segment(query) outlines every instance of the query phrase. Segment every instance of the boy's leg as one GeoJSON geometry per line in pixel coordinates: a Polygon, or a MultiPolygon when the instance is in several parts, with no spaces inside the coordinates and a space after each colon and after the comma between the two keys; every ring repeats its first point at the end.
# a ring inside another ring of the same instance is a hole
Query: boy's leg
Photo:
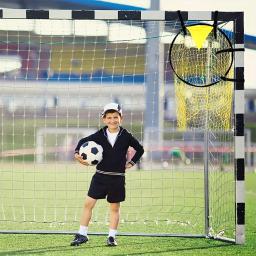
{"type": "Polygon", "coordinates": [[[120,213],[120,203],[110,203],[110,218],[109,233],[107,243],[110,246],[116,246],[117,244],[116,240],[115,242],[115,237],[117,232],[117,228],[119,223],[120,213]]]}
{"type": "Polygon", "coordinates": [[[97,200],[87,196],[85,200],[84,204],[80,221],[80,228],[78,232],[75,236],[74,240],[71,242],[71,246],[77,246],[83,243],[86,243],[88,240],[87,231],[88,233],[88,227],[92,214],[92,210],[94,207],[97,201],[97,200]]]}
{"type": "Polygon", "coordinates": [[[120,203],[110,203],[110,223],[109,228],[112,229],[117,230],[118,224],[119,224],[120,212],[120,203]]]}
{"type": "Polygon", "coordinates": [[[87,196],[85,200],[81,217],[80,221],[80,225],[83,226],[88,227],[90,221],[92,216],[92,211],[97,201],[97,199],[94,199],[88,196],[87,196]]]}

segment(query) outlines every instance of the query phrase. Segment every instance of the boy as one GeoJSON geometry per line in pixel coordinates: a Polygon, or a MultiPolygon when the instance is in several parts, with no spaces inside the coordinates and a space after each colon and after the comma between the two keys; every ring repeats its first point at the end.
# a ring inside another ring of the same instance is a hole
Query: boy
{"type": "Polygon", "coordinates": [[[77,246],[88,241],[88,226],[92,215],[92,211],[98,199],[102,199],[106,198],[110,205],[110,215],[109,234],[107,240],[107,246],[116,246],[117,244],[115,237],[117,233],[117,228],[119,223],[120,209],[120,202],[125,201],[125,170],[132,167],[141,157],[145,151],[142,146],[127,130],[120,126],[123,118],[121,107],[115,103],[110,103],[105,106],[102,115],[103,122],[106,126],[95,133],[87,137],[80,140],[75,150],[75,159],[81,163],[81,164],[88,165],[86,161],[82,159],[79,153],[79,149],[84,142],[89,141],[94,141],[103,147],[103,159],[96,167],[96,172],[92,178],[89,190],[85,201],[80,223],[80,228],[74,239],[71,243],[71,246],[77,246]],[[137,151],[129,162],[126,161],[126,156],[129,145],[137,151]]]}

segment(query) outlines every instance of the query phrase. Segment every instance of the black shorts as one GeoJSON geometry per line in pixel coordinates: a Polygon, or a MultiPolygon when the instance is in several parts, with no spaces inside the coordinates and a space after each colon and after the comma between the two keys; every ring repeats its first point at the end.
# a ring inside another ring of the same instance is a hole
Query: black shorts
{"type": "Polygon", "coordinates": [[[107,198],[108,203],[117,203],[121,202],[125,200],[125,177],[116,175],[117,176],[103,174],[95,173],[92,178],[90,186],[88,193],[88,196],[95,199],[102,199],[107,198]]]}

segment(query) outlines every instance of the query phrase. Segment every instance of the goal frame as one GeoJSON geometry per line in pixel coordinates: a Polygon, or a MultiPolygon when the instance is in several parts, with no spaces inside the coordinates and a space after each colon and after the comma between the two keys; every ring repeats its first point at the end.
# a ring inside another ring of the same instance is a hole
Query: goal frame
{"type": "MultiPolygon", "coordinates": [[[[236,217],[235,240],[230,240],[219,237],[212,237],[207,232],[199,237],[213,238],[230,242],[234,242],[238,244],[243,244],[245,241],[245,197],[244,193],[245,185],[245,171],[244,160],[245,156],[244,143],[244,58],[243,54],[244,46],[244,17],[243,12],[218,12],[218,19],[222,21],[233,21],[234,27],[234,49],[240,49],[234,52],[234,107],[233,116],[235,124],[234,139],[234,172],[235,194],[235,204],[234,209],[236,213],[235,216],[236,217]]],[[[0,19],[50,19],[73,20],[118,20],[161,21],[173,21],[179,19],[179,14],[184,21],[214,20],[215,11],[183,11],[179,12],[175,11],[127,11],[105,10],[39,10],[17,9],[0,9],[0,19]]],[[[45,231],[12,231],[0,230],[0,233],[38,233],[45,234],[45,231]]],[[[73,232],[46,232],[50,234],[54,233],[69,234],[73,232]]],[[[186,235],[177,235],[164,235],[167,236],[189,237],[186,235]]],[[[122,233],[119,235],[142,235],[140,234],[126,234],[122,233]]],[[[155,234],[155,236],[163,236],[160,234],[155,234]]],[[[207,224],[207,215],[205,222],[207,224]]],[[[208,230],[206,226],[204,230],[208,230]]]]}

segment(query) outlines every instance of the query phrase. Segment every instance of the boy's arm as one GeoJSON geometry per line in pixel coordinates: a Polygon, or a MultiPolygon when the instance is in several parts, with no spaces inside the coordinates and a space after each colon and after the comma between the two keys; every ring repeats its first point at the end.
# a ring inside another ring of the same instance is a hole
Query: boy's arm
{"type": "Polygon", "coordinates": [[[142,156],[144,152],[144,148],[143,147],[138,141],[138,140],[131,135],[130,140],[130,146],[133,147],[136,152],[132,158],[129,162],[128,164],[135,165],[139,160],[142,156]]]}
{"type": "Polygon", "coordinates": [[[86,142],[89,141],[88,138],[89,137],[84,137],[86,138],[81,139],[78,143],[75,149],[75,155],[76,153],[79,154],[79,150],[82,145],[86,142]]]}
{"type": "Polygon", "coordinates": [[[86,142],[90,141],[94,141],[96,137],[95,134],[92,134],[86,137],[81,139],[78,143],[75,149],[75,154],[77,153],[79,154],[80,147],[86,142]]]}

